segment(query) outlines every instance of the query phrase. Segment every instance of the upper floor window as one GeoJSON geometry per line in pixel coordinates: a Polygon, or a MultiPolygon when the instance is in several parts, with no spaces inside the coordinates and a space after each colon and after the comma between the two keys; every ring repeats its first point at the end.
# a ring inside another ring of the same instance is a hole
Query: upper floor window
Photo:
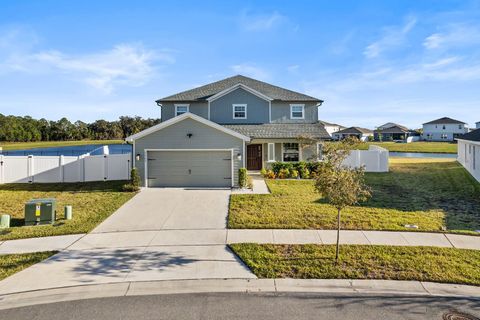
{"type": "Polygon", "coordinates": [[[247,117],[247,105],[245,104],[233,104],[233,119],[246,119],[247,117]]]}
{"type": "Polygon", "coordinates": [[[461,130],[463,126],[460,124],[459,127],[460,131],[461,130]]]}
{"type": "Polygon", "coordinates": [[[187,104],[176,104],[175,107],[175,115],[178,116],[185,113],[189,112],[189,105],[187,104]]]}
{"type": "Polygon", "coordinates": [[[442,128],[444,131],[446,128],[446,126],[444,124],[442,128]]]}
{"type": "Polygon", "coordinates": [[[304,105],[302,104],[291,104],[290,107],[290,118],[293,119],[304,119],[304,105]]]}

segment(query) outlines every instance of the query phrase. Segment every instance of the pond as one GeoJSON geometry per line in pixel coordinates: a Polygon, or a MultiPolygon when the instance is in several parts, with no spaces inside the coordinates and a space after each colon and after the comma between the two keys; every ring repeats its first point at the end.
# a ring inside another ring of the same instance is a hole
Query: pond
{"type": "MultiPolygon", "coordinates": [[[[79,146],[52,147],[48,148],[36,148],[21,150],[9,150],[1,152],[0,154],[7,156],[25,156],[29,155],[38,156],[79,156],[88,153],[92,155],[99,155],[103,154],[103,145],[83,145],[79,146]]],[[[132,146],[127,144],[109,144],[108,146],[110,154],[126,154],[132,152],[132,146]]]]}
{"type": "Polygon", "coordinates": [[[396,152],[389,152],[390,157],[394,157],[415,158],[457,158],[457,154],[439,153],[416,153],[396,152]]]}

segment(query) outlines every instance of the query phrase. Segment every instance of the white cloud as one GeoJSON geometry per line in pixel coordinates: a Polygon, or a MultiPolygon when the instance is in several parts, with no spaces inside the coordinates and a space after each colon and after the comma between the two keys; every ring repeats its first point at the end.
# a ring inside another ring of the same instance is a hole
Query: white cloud
{"type": "Polygon", "coordinates": [[[0,74],[19,72],[35,74],[61,75],[75,81],[79,81],[101,92],[108,94],[121,86],[142,86],[156,73],[156,62],[173,63],[174,60],[170,52],[149,50],[139,43],[131,43],[119,44],[110,49],[101,51],[81,54],[69,54],[56,50],[40,50],[35,48],[38,43],[38,38],[30,29],[14,28],[0,34],[0,74]]]}
{"type": "Polygon", "coordinates": [[[288,20],[287,18],[276,11],[266,14],[253,14],[246,11],[242,11],[240,18],[240,24],[243,29],[249,31],[265,31],[270,30],[280,25],[288,20]]]}
{"type": "Polygon", "coordinates": [[[244,63],[240,64],[234,65],[230,67],[235,73],[245,75],[261,80],[267,80],[270,78],[270,74],[265,70],[252,64],[244,63]]]}
{"type": "Polygon", "coordinates": [[[299,72],[300,66],[296,64],[297,65],[291,65],[287,67],[287,71],[290,73],[294,74],[298,74],[299,72]]]}
{"type": "Polygon", "coordinates": [[[423,45],[425,48],[430,50],[443,48],[444,49],[448,49],[452,47],[468,46],[472,46],[480,44],[480,27],[475,25],[461,24],[451,24],[446,26],[442,32],[436,32],[425,38],[423,45]]]}
{"type": "Polygon", "coordinates": [[[416,18],[409,16],[411,17],[407,17],[406,22],[401,26],[392,27],[388,27],[384,28],[382,37],[378,40],[372,43],[366,47],[364,51],[364,55],[368,58],[376,58],[382,53],[392,48],[398,47],[402,45],[406,42],[406,37],[411,30],[413,29],[417,22],[416,18]]]}

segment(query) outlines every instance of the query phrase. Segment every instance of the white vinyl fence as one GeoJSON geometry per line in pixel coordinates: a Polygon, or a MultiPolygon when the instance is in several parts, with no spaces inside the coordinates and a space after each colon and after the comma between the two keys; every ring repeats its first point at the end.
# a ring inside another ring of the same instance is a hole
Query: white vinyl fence
{"type": "Polygon", "coordinates": [[[389,172],[389,150],[373,145],[369,147],[369,150],[356,150],[352,151],[348,158],[342,163],[346,166],[354,168],[358,168],[364,166],[366,172],[389,172]]]}
{"type": "Polygon", "coordinates": [[[114,180],[125,180],[129,179],[131,167],[131,154],[112,154],[114,155],[80,156],[4,156],[0,155],[0,184],[7,183],[50,183],[73,182],[101,181],[114,180]]]}

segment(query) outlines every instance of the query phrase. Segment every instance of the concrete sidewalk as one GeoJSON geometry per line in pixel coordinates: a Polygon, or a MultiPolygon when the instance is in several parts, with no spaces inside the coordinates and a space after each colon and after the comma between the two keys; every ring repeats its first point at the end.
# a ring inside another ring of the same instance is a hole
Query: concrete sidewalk
{"type": "Polygon", "coordinates": [[[309,279],[233,279],[217,280],[208,279],[204,280],[153,281],[145,282],[137,282],[127,281],[119,283],[109,283],[57,288],[0,295],[0,310],[15,308],[25,306],[97,298],[132,296],[170,294],[199,293],[227,293],[231,292],[254,293],[282,293],[295,292],[333,294],[349,294],[353,296],[372,295],[405,295],[480,298],[480,288],[473,286],[413,281],[361,280],[335,279],[331,280],[309,279]]]}
{"type": "MultiPolygon", "coordinates": [[[[107,248],[124,248],[158,246],[187,246],[224,245],[232,243],[248,243],[301,244],[334,244],[336,240],[336,231],[332,230],[259,229],[194,229],[190,230],[159,230],[115,232],[93,233],[85,235],[70,235],[5,241],[0,244],[0,255],[8,254],[47,251],[74,250],[83,250],[107,248]]],[[[480,250],[480,237],[451,234],[411,232],[365,231],[354,231],[347,230],[341,231],[340,238],[342,244],[377,245],[408,246],[430,246],[480,250]]]]}

